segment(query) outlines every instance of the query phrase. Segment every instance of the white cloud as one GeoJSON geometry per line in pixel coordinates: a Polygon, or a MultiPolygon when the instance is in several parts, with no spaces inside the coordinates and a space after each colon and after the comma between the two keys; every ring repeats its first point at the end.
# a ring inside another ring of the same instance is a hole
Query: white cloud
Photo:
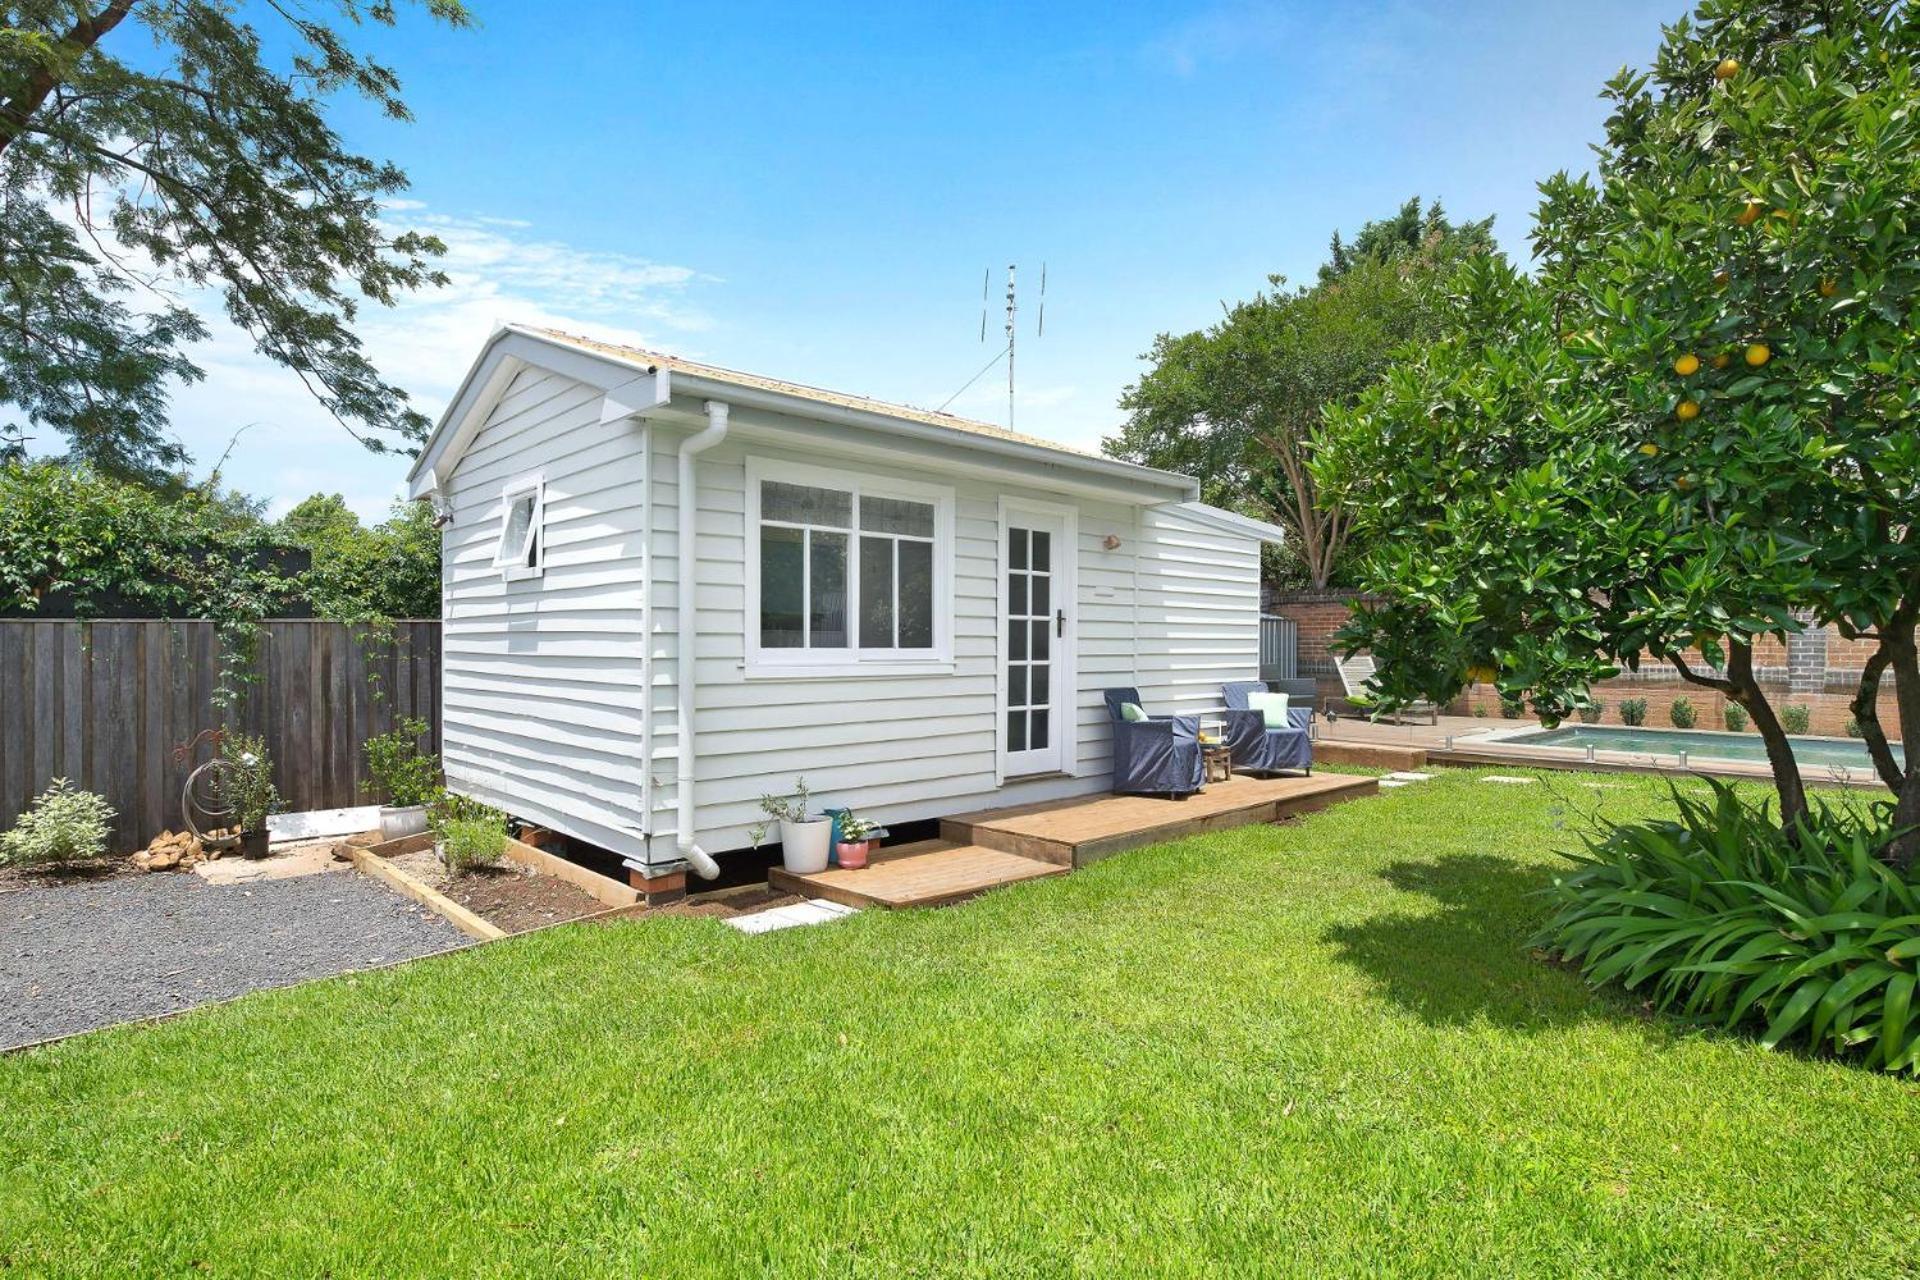
{"type": "MultiPolygon", "coordinates": [[[[435,214],[412,202],[405,223],[441,237],[448,249],[440,264],[451,280],[446,287],[405,297],[395,307],[363,306],[355,329],[385,379],[405,390],[419,410],[436,418],[488,335],[505,322],[555,327],[634,345],[662,346],[662,335],[700,332],[712,324],[689,296],[712,277],[633,254],[584,249],[538,235],[520,220],[435,214]]],[[[191,351],[207,379],[177,391],[172,416],[175,431],[202,470],[218,459],[236,430],[256,423],[235,442],[225,474],[230,484],[269,500],[277,515],[311,492],[340,492],[363,518],[383,519],[408,465],[405,458],[368,453],[316,403],[296,375],[253,351],[251,337],[225,321],[216,294],[208,293],[189,299],[210,323],[212,337],[191,351]]]]}

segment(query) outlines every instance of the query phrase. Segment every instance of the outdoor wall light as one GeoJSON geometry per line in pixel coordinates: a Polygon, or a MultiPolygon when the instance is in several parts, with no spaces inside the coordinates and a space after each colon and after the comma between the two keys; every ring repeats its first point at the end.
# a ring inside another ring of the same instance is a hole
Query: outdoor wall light
{"type": "Polygon", "coordinates": [[[1118,549],[1121,545],[1121,540],[1118,535],[1110,533],[1103,538],[1102,545],[1104,549],[1110,552],[1118,549]]]}

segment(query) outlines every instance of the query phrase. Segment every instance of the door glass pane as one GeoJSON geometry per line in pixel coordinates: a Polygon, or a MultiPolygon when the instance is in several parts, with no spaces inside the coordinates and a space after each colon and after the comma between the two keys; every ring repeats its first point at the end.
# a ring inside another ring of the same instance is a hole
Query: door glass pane
{"type": "Polygon", "coordinates": [[[851,525],[852,495],[848,492],[765,480],[761,488],[761,519],[803,524],[827,525],[844,528],[851,525]]]}
{"type": "Polygon", "coordinates": [[[1027,750],[1027,737],[1026,730],[1028,714],[1025,710],[1015,710],[1008,713],[1007,751],[1018,752],[1027,750]]]}
{"type": "Polygon", "coordinates": [[[1009,647],[1009,661],[1023,661],[1028,657],[1027,646],[1028,623],[1023,620],[1009,620],[1008,625],[1009,647]]]}
{"type": "Polygon", "coordinates": [[[1008,536],[1009,540],[1009,566],[1014,569],[1026,569],[1028,559],[1028,531],[1020,528],[1010,528],[1008,536]]]}
{"type": "Polygon", "coordinates": [[[1008,611],[1011,616],[1019,617],[1027,615],[1028,588],[1029,576],[1021,572],[1011,572],[1008,577],[1008,611]]]}
{"type": "Polygon", "coordinates": [[[860,505],[860,526],[863,531],[907,535],[931,539],[934,535],[934,505],[903,500],[863,496],[860,505]]]}
{"type": "Polygon", "coordinates": [[[1050,664],[1038,664],[1031,668],[1031,705],[1047,705],[1049,701],[1049,686],[1050,664]]]}
{"type": "Polygon", "coordinates": [[[1031,533],[1032,543],[1031,566],[1036,572],[1050,569],[1050,532],[1034,529],[1031,533]]]}
{"type": "Polygon", "coordinates": [[[763,648],[798,648],[804,644],[803,619],[805,610],[803,568],[805,531],[764,526],[761,530],[760,643],[763,648]]]}
{"type": "Polygon", "coordinates": [[[931,649],[934,642],[934,593],[933,544],[917,542],[901,542],[897,544],[898,566],[898,645],[904,649],[931,649]]]}
{"type": "Polygon", "coordinates": [[[849,539],[846,534],[809,530],[808,535],[810,547],[810,592],[809,609],[811,628],[809,648],[844,648],[848,646],[847,556],[849,539]]]}
{"type": "Polygon", "coordinates": [[[1045,748],[1048,744],[1048,712],[1044,709],[1031,711],[1031,728],[1028,740],[1028,749],[1037,750],[1045,748]]]}
{"type": "Polygon", "coordinates": [[[1008,706],[1016,708],[1028,706],[1028,668],[1024,665],[1012,665],[1008,672],[1008,706]]]}
{"type": "Polygon", "coordinates": [[[894,643],[894,543],[887,538],[863,537],[860,541],[860,645],[865,648],[892,648],[894,643]]]}
{"type": "Polygon", "coordinates": [[[1032,638],[1030,654],[1034,661],[1044,661],[1050,657],[1051,621],[1042,619],[1030,623],[1032,638]]]}
{"type": "Polygon", "coordinates": [[[1050,577],[1045,575],[1034,575],[1031,579],[1031,613],[1036,616],[1048,616],[1051,610],[1050,595],[1050,577]]]}

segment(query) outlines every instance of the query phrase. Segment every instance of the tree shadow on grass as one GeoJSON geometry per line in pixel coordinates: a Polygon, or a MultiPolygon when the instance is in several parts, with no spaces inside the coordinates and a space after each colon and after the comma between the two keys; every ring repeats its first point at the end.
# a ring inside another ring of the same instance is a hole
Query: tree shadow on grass
{"type": "Polygon", "coordinates": [[[1380,874],[1393,888],[1433,899],[1436,910],[1388,912],[1330,929],[1325,937],[1339,947],[1339,957],[1372,978],[1384,996],[1429,1023],[1439,1025],[1484,1021],[1519,1030],[1541,1030],[1596,1019],[1657,1026],[1630,995],[1588,987],[1576,972],[1539,956],[1527,944],[1549,911],[1541,892],[1550,884],[1548,868],[1523,865],[1489,855],[1450,855],[1427,862],[1397,861],[1380,874]]]}

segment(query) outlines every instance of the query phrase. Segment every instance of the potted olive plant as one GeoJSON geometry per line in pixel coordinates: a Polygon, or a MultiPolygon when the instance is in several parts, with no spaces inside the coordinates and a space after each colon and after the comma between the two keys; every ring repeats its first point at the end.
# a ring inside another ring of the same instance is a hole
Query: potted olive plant
{"type": "MultiPolygon", "coordinates": [[[[759,801],[761,811],[778,824],[784,869],[797,874],[815,873],[826,869],[832,845],[833,818],[809,810],[810,797],[804,777],[796,779],[794,792],[783,795],[764,794],[759,801]]],[[[754,847],[758,848],[767,833],[767,824],[763,822],[753,827],[750,833],[754,847]]]]}
{"type": "Polygon", "coordinates": [[[430,733],[430,727],[424,720],[407,718],[387,733],[367,739],[364,748],[371,788],[386,797],[379,814],[382,839],[392,840],[425,832],[428,828],[428,807],[439,787],[440,765],[436,755],[421,750],[420,743],[430,733]]]}
{"type": "Polygon", "coordinates": [[[221,801],[239,830],[243,857],[260,858],[268,854],[269,838],[266,820],[268,815],[281,809],[282,801],[272,780],[272,763],[262,739],[252,735],[228,734],[221,739],[220,754],[224,767],[220,774],[219,790],[221,801]]]}

